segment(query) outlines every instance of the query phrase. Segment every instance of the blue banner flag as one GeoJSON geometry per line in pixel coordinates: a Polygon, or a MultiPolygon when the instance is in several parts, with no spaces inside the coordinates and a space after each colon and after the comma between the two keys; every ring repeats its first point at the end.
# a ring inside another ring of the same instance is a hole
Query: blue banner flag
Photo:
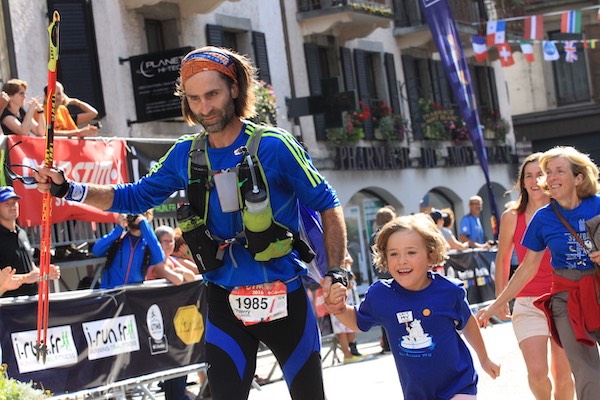
{"type": "Polygon", "coordinates": [[[473,146],[484,174],[491,207],[491,223],[494,237],[497,237],[499,216],[495,199],[489,177],[489,170],[486,150],[484,144],[482,131],[475,98],[471,82],[470,72],[464,54],[453,16],[447,0],[420,0],[424,15],[439,52],[444,69],[458,103],[460,112],[465,121],[473,146]]]}

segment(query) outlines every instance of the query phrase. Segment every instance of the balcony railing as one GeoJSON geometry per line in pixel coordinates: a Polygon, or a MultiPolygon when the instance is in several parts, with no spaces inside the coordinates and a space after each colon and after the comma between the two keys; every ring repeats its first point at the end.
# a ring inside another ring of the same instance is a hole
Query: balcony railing
{"type": "MultiPolygon", "coordinates": [[[[396,27],[400,28],[413,27],[417,27],[425,24],[425,23],[418,0],[394,0],[394,22],[396,27]]],[[[454,18],[458,24],[469,25],[479,22],[482,18],[484,13],[480,5],[476,2],[465,0],[450,0],[449,2],[454,18]]]]}
{"type": "Polygon", "coordinates": [[[328,10],[348,6],[355,11],[371,14],[387,16],[391,17],[393,13],[392,4],[392,0],[370,0],[365,1],[357,0],[298,0],[298,12],[308,12],[318,10],[328,10]]]}
{"type": "Polygon", "coordinates": [[[367,36],[377,28],[389,28],[393,15],[392,0],[371,0],[367,1],[351,0],[297,0],[298,8],[297,18],[304,36],[315,34],[335,35],[343,41],[350,40],[367,36]]]}

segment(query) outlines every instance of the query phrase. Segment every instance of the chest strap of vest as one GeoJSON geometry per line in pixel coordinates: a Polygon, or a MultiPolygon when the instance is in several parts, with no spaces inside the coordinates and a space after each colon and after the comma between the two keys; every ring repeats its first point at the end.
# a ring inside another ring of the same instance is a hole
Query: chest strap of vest
{"type": "MultiPolygon", "coordinates": [[[[236,172],[238,183],[238,200],[242,214],[243,230],[232,238],[222,239],[210,233],[206,227],[207,223],[210,191],[214,186],[213,176],[223,171],[212,171],[207,151],[207,134],[198,135],[194,140],[190,154],[188,194],[190,202],[198,217],[197,224],[204,233],[200,239],[204,242],[200,257],[206,268],[208,264],[213,264],[212,259],[216,259],[215,268],[221,265],[225,250],[229,249],[232,260],[235,265],[231,245],[235,243],[244,244],[256,261],[268,261],[274,258],[278,258],[290,253],[294,249],[298,250],[303,260],[308,261],[314,256],[309,247],[286,227],[274,220],[270,202],[266,208],[259,214],[250,213],[243,200],[249,192],[264,190],[270,200],[268,185],[264,171],[257,155],[261,138],[265,128],[248,124],[245,130],[250,136],[245,145],[236,151],[236,155],[242,155],[242,160],[238,165],[228,170],[236,172]]],[[[185,228],[180,224],[182,231],[186,232],[185,228]]]]}

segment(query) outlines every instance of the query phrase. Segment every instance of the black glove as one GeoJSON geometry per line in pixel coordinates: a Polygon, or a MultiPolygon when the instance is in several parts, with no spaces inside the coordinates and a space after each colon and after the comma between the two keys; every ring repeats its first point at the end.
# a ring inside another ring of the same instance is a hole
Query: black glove
{"type": "Polygon", "coordinates": [[[326,273],[325,276],[328,276],[332,278],[332,285],[339,282],[347,288],[349,284],[349,275],[348,271],[344,270],[331,270],[326,273]]]}
{"type": "Polygon", "coordinates": [[[62,175],[63,181],[61,184],[57,184],[53,181],[51,181],[50,193],[53,197],[64,198],[68,193],[70,187],[70,183],[68,179],[64,176],[64,171],[60,170],[56,170],[62,175]]]}

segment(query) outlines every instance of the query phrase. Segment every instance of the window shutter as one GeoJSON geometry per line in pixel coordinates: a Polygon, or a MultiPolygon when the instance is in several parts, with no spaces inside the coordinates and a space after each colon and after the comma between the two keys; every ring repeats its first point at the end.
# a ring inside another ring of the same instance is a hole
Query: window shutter
{"type": "Polygon", "coordinates": [[[340,50],[340,54],[342,69],[344,83],[344,87],[346,91],[355,90],[356,86],[352,64],[352,56],[350,48],[343,48],[343,46],[340,50]]]}
{"type": "Polygon", "coordinates": [[[406,86],[407,90],[413,138],[419,140],[423,139],[424,137],[421,127],[422,119],[419,106],[419,99],[420,95],[419,86],[419,82],[417,74],[416,63],[413,56],[406,55],[402,55],[402,61],[406,86]]]}
{"type": "Polygon", "coordinates": [[[442,62],[435,60],[431,60],[430,65],[432,77],[432,86],[434,101],[442,105],[446,108],[449,108],[453,105],[452,102],[453,97],[450,91],[449,83],[448,83],[442,62]]]}
{"type": "Polygon", "coordinates": [[[102,89],[102,85],[96,45],[93,15],[90,2],[85,0],[73,0],[69,1],[63,0],[48,0],[48,10],[58,10],[61,16],[60,35],[60,54],[58,68],[58,79],[63,85],[67,94],[89,103],[98,110],[100,118],[106,115],[102,89]]]}
{"type": "MultiPolygon", "coordinates": [[[[360,101],[366,106],[370,105],[370,99],[368,81],[367,64],[366,66],[367,58],[366,50],[354,49],[354,55],[355,67],[357,80],[358,96],[360,101]]],[[[365,139],[373,139],[374,135],[374,130],[372,122],[369,118],[364,124],[365,134],[365,139]]]]}
{"type": "MultiPolygon", "coordinates": [[[[589,61],[589,67],[588,69],[590,74],[592,90],[592,95],[595,101],[598,102],[600,101],[600,48],[595,48],[593,49],[589,48],[586,52],[589,61]]],[[[585,26],[586,36],[598,38],[600,34],[600,25],[590,24],[585,26]]]]}
{"type": "Polygon", "coordinates": [[[394,113],[399,115],[401,112],[400,98],[398,88],[395,67],[395,63],[393,54],[389,53],[384,53],[384,60],[388,85],[390,104],[394,113]]]}
{"type": "Polygon", "coordinates": [[[221,26],[208,24],[206,26],[206,35],[207,45],[216,46],[224,46],[223,32],[223,28],[221,26]]]}
{"type": "Polygon", "coordinates": [[[271,84],[270,70],[266,42],[266,38],[265,34],[261,32],[252,31],[253,40],[253,44],[255,60],[256,67],[258,68],[258,73],[259,79],[267,83],[271,84]]]}
{"type": "MultiPolygon", "coordinates": [[[[321,72],[319,56],[319,50],[317,45],[312,43],[304,43],[304,48],[307,70],[310,95],[315,96],[322,95],[321,78],[321,72]]],[[[325,114],[313,115],[316,139],[319,140],[326,140],[325,127],[325,114]]]]}

